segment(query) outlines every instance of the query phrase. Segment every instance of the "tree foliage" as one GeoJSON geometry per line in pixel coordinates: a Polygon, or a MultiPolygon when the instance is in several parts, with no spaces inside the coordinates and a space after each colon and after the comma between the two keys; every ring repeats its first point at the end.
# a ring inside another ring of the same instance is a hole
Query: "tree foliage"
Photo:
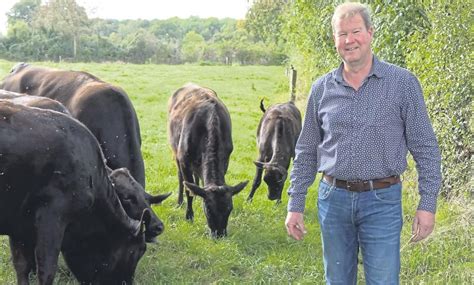
{"type": "Polygon", "coordinates": [[[85,9],[77,4],[74,0],[51,0],[38,8],[40,9],[35,13],[34,20],[34,24],[39,30],[52,31],[61,34],[72,42],[72,55],[75,59],[77,55],[77,46],[81,34],[86,34],[89,32],[88,19],[85,9]]]}
{"type": "Polygon", "coordinates": [[[428,108],[438,139],[442,153],[442,171],[444,175],[442,191],[446,194],[455,196],[472,186],[472,163],[474,150],[473,145],[474,138],[472,126],[473,96],[474,92],[472,80],[474,67],[472,59],[474,54],[472,39],[474,5],[472,1],[455,1],[451,2],[439,1],[424,6],[426,13],[426,21],[430,24],[421,29],[416,29],[410,38],[405,50],[407,65],[420,79],[424,90],[428,108]]]}

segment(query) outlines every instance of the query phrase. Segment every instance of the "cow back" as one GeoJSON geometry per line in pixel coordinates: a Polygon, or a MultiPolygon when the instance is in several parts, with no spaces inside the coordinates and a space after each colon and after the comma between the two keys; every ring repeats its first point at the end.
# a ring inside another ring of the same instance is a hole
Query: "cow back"
{"type": "MultiPolygon", "coordinates": [[[[203,165],[218,169],[218,173],[215,179],[219,179],[222,184],[223,176],[227,170],[229,157],[233,149],[231,129],[231,122],[229,113],[226,107],[213,90],[195,85],[189,84],[177,90],[170,99],[169,104],[169,119],[168,126],[169,140],[173,150],[174,154],[178,160],[188,160],[192,161],[195,167],[195,172],[202,175],[203,165]],[[207,158],[213,161],[213,165],[208,164],[207,158]]],[[[206,177],[202,178],[206,181],[206,177]]]]}
{"type": "Polygon", "coordinates": [[[43,97],[35,96],[29,96],[25,94],[15,93],[17,92],[12,92],[0,89],[0,99],[9,100],[16,104],[24,105],[26,106],[52,110],[66,114],[70,114],[66,107],[58,101],[51,99],[43,97]]]}
{"type": "Polygon", "coordinates": [[[61,102],[69,111],[72,115],[87,126],[98,140],[106,157],[108,166],[113,169],[124,167],[128,168],[137,181],[144,186],[145,182],[145,175],[144,164],[141,152],[141,139],[139,123],[135,110],[125,91],[120,88],[107,83],[88,73],[84,72],[57,70],[22,64],[18,67],[14,67],[12,71],[3,81],[1,88],[11,91],[50,98],[61,102]]]}
{"type": "Polygon", "coordinates": [[[263,153],[262,161],[267,162],[272,158],[277,150],[282,152],[288,155],[288,158],[294,157],[294,151],[299,134],[301,130],[301,114],[293,102],[288,102],[286,103],[276,104],[267,109],[260,121],[257,130],[257,144],[262,155],[263,153]]]}

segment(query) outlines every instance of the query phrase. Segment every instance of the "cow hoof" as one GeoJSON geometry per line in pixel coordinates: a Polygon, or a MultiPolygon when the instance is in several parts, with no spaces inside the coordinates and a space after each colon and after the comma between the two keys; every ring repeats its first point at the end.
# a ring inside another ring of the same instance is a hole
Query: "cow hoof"
{"type": "Polygon", "coordinates": [[[186,216],[186,220],[191,221],[189,222],[193,222],[194,216],[193,214],[187,213],[186,216]]]}

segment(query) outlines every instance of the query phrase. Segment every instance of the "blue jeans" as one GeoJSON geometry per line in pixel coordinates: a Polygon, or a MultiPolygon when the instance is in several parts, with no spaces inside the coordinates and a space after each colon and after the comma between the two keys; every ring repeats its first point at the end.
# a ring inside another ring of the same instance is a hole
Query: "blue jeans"
{"type": "Polygon", "coordinates": [[[357,284],[357,276],[358,253],[360,247],[364,268],[366,284],[399,284],[400,260],[400,235],[403,223],[401,199],[401,183],[393,185],[387,188],[358,193],[335,187],[322,180],[319,185],[318,200],[318,217],[321,229],[324,263],[327,284],[357,284]]]}

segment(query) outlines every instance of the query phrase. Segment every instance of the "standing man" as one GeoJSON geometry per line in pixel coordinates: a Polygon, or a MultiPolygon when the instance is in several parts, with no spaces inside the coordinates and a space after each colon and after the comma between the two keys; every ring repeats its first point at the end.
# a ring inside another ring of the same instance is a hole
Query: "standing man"
{"type": "Polygon", "coordinates": [[[356,284],[358,251],[361,250],[367,284],[398,284],[400,268],[400,235],[403,221],[401,200],[402,196],[400,176],[406,168],[408,150],[414,156],[418,173],[420,199],[412,227],[413,241],[423,240],[433,231],[437,198],[441,182],[440,163],[441,159],[435,136],[426,109],[420,85],[416,77],[407,70],[379,60],[372,52],[371,47],[374,31],[367,7],[359,3],[345,3],[337,7],[332,19],[333,35],[337,51],[343,63],[335,70],[318,79],[311,88],[303,127],[296,146],[296,156],[291,174],[289,194],[288,213],[285,224],[289,235],[299,241],[306,234],[303,218],[307,188],[314,182],[317,171],[322,173],[318,196],[318,216],[321,229],[324,263],[327,284],[356,284]]]}

